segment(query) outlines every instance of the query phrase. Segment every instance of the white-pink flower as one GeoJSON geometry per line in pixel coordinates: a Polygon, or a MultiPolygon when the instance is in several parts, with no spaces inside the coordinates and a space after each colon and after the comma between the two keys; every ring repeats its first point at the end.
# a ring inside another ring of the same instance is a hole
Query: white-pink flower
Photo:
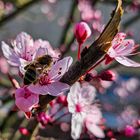
{"type": "Polygon", "coordinates": [[[11,44],[13,47],[13,49],[7,44],[3,41],[2,44],[2,50],[4,55],[8,60],[9,64],[13,65],[11,66],[15,66],[19,67],[21,73],[23,73],[25,72],[24,67],[28,64],[32,62],[36,57],[46,54],[51,55],[53,57],[58,58],[59,53],[53,50],[48,41],[44,41],[40,39],[35,41],[33,40],[31,36],[24,32],[21,32],[16,38],[15,40],[11,42],[11,44]]]}
{"type": "Polygon", "coordinates": [[[114,59],[120,63],[120,64],[130,67],[140,67],[140,63],[138,63],[126,57],[129,56],[133,53],[133,52],[135,49],[135,44],[134,40],[130,39],[125,39],[126,35],[125,33],[118,33],[115,37],[112,42],[112,46],[108,51],[106,57],[105,65],[106,64],[107,64],[114,59]]]}
{"type": "Polygon", "coordinates": [[[72,57],[66,57],[61,60],[57,61],[54,65],[52,65],[49,71],[43,73],[39,76],[38,81],[36,84],[32,84],[28,86],[28,89],[32,92],[36,94],[39,94],[44,95],[49,94],[53,96],[57,96],[63,92],[69,89],[69,85],[66,84],[59,81],[62,76],[68,71],[68,69],[72,63],[72,57]]]}
{"type": "Polygon", "coordinates": [[[98,137],[103,138],[104,136],[104,134],[102,130],[98,125],[102,117],[102,115],[99,108],[98,108],[96,104],[93,104],[95,99],[96,94],[95,93],[95,88],[87,83],[80,85],[80,83],[76,82],[71,88],[67,98],[68,104],[68,108],[70,113],[72,113],[71,128],[71,135],[73,139],[77,139],[80,138],[80,135],[82,131],[83,126],[84,127],[86,127],[88,131],[89,131],[94,135],[98,137]]]}
{"type": "Polygon", "coordinates": [[[15,93],[15,103],[18,108],[22,111],[26,113],[26,112],[30,112],[32,109],[32,108],[37,106],[39,102],[39,95],[33,93],[26,88],[28,87],[24,87],[22,88],[18,88],[15,93]]]}

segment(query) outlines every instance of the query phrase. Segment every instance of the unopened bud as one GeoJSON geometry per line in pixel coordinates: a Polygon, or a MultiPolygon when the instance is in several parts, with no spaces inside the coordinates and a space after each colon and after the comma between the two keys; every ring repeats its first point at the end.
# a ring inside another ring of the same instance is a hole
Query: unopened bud
{"type": "Polygon", "coordinates": [[[49,104],[52,108],[56,103],[56,100],[54,100],[56,99],[52,100],[49,104]]]}
{"type": "Polygon", "coordinates": [[[90,73],[86,74],[86,75],[84,80],[88,82],[90,82],[93,78],[92,74],[90,73]]]}
{"type": "Polygon", "coordinates": [[[39,122],[43,125],[41,126],[45,126],[51,121],[51,117],[44,112],[39,112],[41,113],[38,113],[37,118],[38,122],[39,122]]]}
{"type": "Polygon", "coordinates": [[[128,125],[125,127],[125,134],[127,137],[131,137],[134,136],[135,132],[135,130],[132,126],[128,125]]]}
{"type": "Polygon", "coordinates": [[[98,76],[101,80],[110,81],[114,81],[116,78],[115,73],[113,71],[109,70],[103,72],[98,76]]]}
{"type": "Polygon", "coordinates": [[[81,23],[77,23],[74,28],[74,33],[76,37],[78,43],[81,44],[85,42],[87,38],[91,35],[91,31],[90,28],[87,23],[83,22],[79,22],[81,23]]]}
{"type": "Polygon", "coordinates": [[[107,136],[111,138],[115,137],[114,136],[114,135],[113,131],[109,130],[107,133],[107,136]]]}
{"type": "Polygon", "coordinates": [[[67,101],[67,97],[64,95],[60,95],[62,96],[58,96],[57,101],[57,103],[60,103],[64,105],[65,106],[69,105],[68,104],[67,101]]]}
{"type": "Polygon", "coordinates": [[[19,130],[22,135],[28,136],[30,133],[28,129],[24,127],[20,127],[19,130]]]}

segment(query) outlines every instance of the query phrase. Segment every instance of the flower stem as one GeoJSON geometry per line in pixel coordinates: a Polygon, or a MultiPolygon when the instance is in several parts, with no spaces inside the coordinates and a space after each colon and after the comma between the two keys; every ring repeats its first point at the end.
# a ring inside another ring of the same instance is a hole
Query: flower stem
{"type": "Polygon", "coordinates": [[[80,60],[81,56],[81,45],[83,44],[79,43],[78,46],[79,44],[78,48],[78,52],[77,59],[80,60]]]}
{"type": "Polygon", "coordinates": [[[11,83],[15,89],[16,89],[20,87],[17,81],[14,79],[12,77],[8,72],[7,75],[8,73],[8,77],[11,83]]]}

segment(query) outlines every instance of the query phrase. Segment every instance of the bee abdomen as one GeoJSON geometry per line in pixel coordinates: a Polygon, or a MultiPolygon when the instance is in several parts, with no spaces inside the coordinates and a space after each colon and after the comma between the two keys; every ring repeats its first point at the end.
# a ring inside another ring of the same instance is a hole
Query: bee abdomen
{"type": "Polygon", "coordinates": [[[24,84],[27,85],[28,85],[34,82],[35,81],[37,76],[35,67],[33,66],[29,66],[26,72],[25,73],[24,80],[24,84]]]}

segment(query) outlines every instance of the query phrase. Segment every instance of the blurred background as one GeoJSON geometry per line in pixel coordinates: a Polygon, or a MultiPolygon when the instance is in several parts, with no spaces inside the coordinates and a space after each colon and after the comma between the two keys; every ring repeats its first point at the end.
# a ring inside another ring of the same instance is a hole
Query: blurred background
{"type": "MultiPolygon", "coordinates": [[[[4,0],[0,0],[0,41],[6,41],[9,45],[11,40],[15,39],[18,34],[23,31],[26,32],[32,36],[34,40],[39,39],[48,40],[53,48],[59,48],[63,52],[65,56],[70,55],[74,58],[76,58],[77,50],[77,44],[74,37],[73,28],[75,24],[80,21],[86,21],[90,26],[92,31],[92,35],[85,44],[85,46],[90,44],[97,38],[108,21],[112,12],[117,4],[116,0],[4,0]]],[[[98,93],[98,98],[101,104],[102,108],[103,115],[105,119],[105,124],[109,129],[117,131],[122,130],[128,125],[133,125],[139,122],[140,108],[139,109],[140,103],[140,68],[129,68],[122,66],[119,63],[115,62],[107,67],[103,65],[97,68],[97,72],[109,69],[113,70],[117,76],[117,79],[113,82],[105,82],[100,85],[96,86],[98,93]]],[[[22,112],[11,111],[14,104],[13,94],[14,90],[8,78],[7,73],[8,72],[16,79],[19,81],[21,80],[16,73],[18,73],[17,69],[8,65],[0,49],[0,140],[13,140],[20,139],[17,131],[19,127],[28,123],[28,120],[26,120],[22,112]]],[[[123,0],[124,14],[121,22],[120,31],[127,33],[127,38],[133,38],[138,46],[140,42],[140,34],[139,36],[140,28],[140,0],[123,0]]],[[[67,127],[67,131],[63,130],[60,125],[52,126],[48,125],[45,129],[40,129],[40,135],[35,139],[63,139],[61,140],[71,139],[70,134],[70,127],[68,122],[70,122],[70,116],[59,121],[65,122],[67,127]]],[[[135,136],[129,137],[123,136],[119,134],[115,137],[119,140],[139,140],[139,128],[137,128],[137,132],[135,136]]],[[[140,56],[139,54],[136,56],[131,56],[133,60],[140,62],[140,56]]]]}

